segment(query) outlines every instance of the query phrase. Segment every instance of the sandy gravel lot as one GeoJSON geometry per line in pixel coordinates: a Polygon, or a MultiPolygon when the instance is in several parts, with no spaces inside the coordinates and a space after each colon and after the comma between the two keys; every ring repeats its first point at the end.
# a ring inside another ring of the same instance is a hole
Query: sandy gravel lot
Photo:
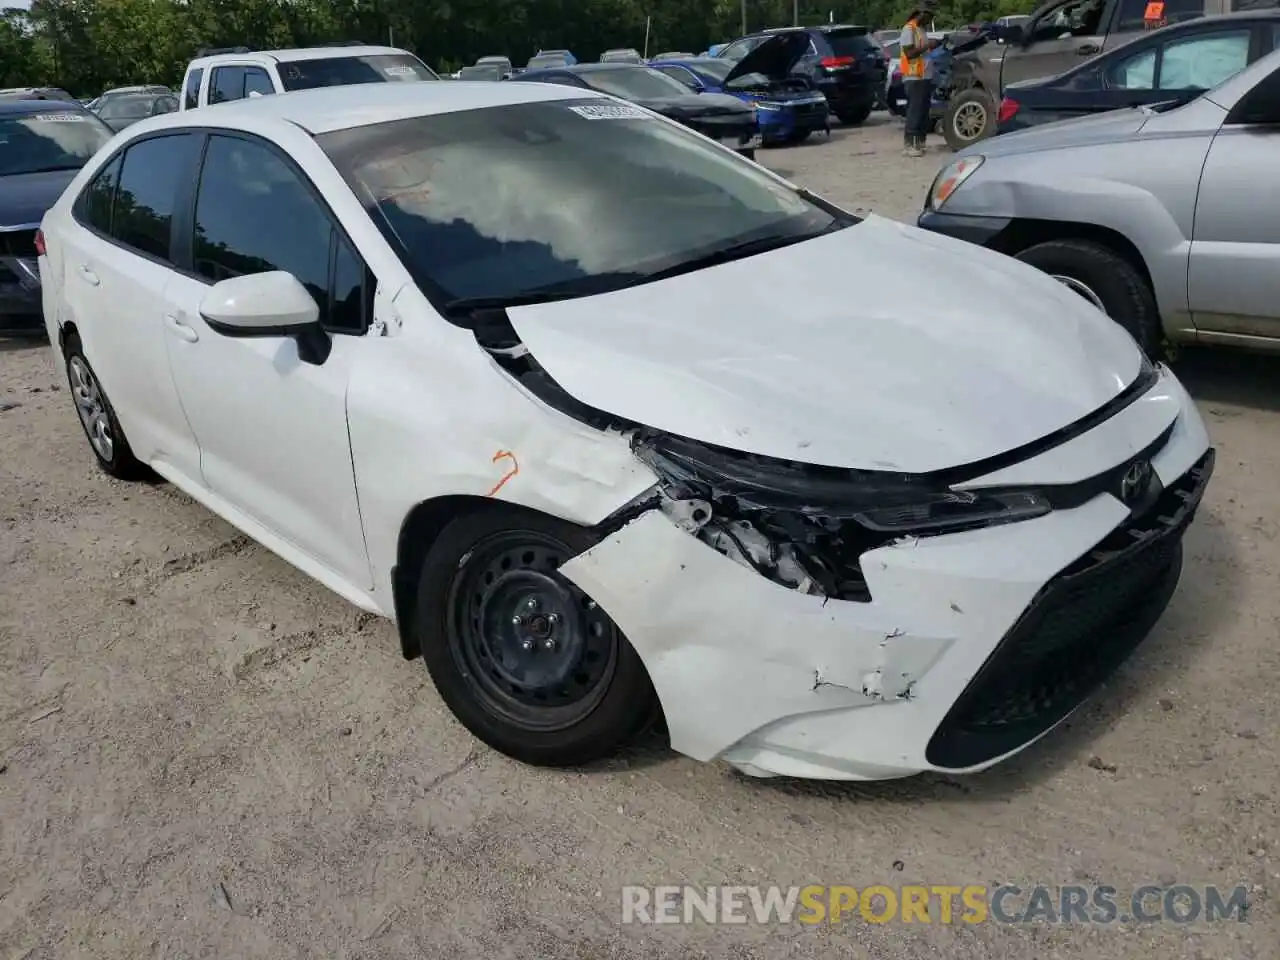
{"type": "MultiPolygon", "coordinates": [[[[356,611],[170,487],[124,486],[98,473],[47,348],[0,342],[0,401],[20,404],[0,413],[0,958],[411,958],[960,957],[1262,960],[1277,957],[1280,880],[1280,700],[1280,540],[1280,383],[1278,362],[1222,353],[1183,357],[1178,366],[1201,404],[1220,452],[1218,473],[1191,533],[1183,585],[1154,635],[1105,692],[1064,730],[1001,769],[963,781],[932,777],[863,786],[748,781],[721,765],[698,765],[650,744],[601,769],[561,774],[524,768],[480,746],[446,713],[421,664],[402,661],[392,627],[356,611]],[[1252,903],[1246,923],[1104,927],[843,925],[837,928],[620,925],[622,884],[851,883],[1104,883],[1126,889],[1144,883],[1247,884],[1252,903]]],[[[786,174],[844,204],[911,218],[941,156],[904,161],[897,129],[883,122],[765,157],[786,174]]]]}

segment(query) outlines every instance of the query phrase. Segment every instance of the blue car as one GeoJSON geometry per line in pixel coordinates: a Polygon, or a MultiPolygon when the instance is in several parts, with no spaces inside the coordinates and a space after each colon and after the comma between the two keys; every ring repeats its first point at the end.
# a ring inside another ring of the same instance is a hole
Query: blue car
{"type": "Polygon", "coordinates": [[[830,132],[829,107],[824,94],[808,79],[791,73],[795,65],[806,53],[809,41],[804,34],[786,33],[771,37],[740,60],[707,57],[652,61],[649,66],[671,77],[695,92],[729,94],[754,106],[763,145],[774,145],[800,142],[816,131],[830,132]]]}

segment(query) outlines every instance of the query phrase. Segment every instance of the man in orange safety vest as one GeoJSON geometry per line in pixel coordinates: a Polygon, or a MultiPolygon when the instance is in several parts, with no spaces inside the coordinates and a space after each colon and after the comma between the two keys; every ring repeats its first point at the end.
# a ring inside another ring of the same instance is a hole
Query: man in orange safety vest
{"type": "Polygon", "coordinates": [[[934,75],[932,63],[927,54],[938,46],[938,41],[930,39],[927,31],[933,20],[937,0],[919,0],[903,30],[900,39],[900,73],[907,102],[904,130],[904,151],[907,156],[922,157],[928,131],[931,126],[931,105],[934,75]]]}

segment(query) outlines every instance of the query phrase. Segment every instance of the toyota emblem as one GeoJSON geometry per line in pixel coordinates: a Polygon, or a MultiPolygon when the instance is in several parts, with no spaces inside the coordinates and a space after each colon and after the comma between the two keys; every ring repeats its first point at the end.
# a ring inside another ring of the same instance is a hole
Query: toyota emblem
{"type": "Polygon", "coordinates": [[[1143,494],[1149,485],[1152,469],[1150,460],[1141,459],[1133,462],[1125,472],[1121,480],[1120,489],[1120,499],[1126,506],[1132,506],[1143,494]]]}

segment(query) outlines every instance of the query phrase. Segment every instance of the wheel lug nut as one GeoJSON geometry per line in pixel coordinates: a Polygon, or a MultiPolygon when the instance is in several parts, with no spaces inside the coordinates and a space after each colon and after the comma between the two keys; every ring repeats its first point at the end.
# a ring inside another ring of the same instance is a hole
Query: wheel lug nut
{"type": "Polygon", "coordinates": [[[511,623],[515,626],[520,626],[523,622],[522,618],[518,615],[512,617],[511,623]]]}
{"type": "Polygon", "coordinates": [[[549,624],[553,626],[560,622],[560,616],[556,613],[550,613],[547,618],[549,624]]]}
{"type": "Polygon", "coordinates": [[[548,637],[543,641],[543,645],[544,649],[549,650],[553,650],[556,645],[555,639],[548,637]]]}
{"type": "Polygon", "coordinates": [[[534,645],[531,640],[526,639],[521,642],[521,648],[526,651],[532,650],[534,645]]]}
{"type": "Polygon", "coordinates": [[[539,604],[537,598],[532,597],[527,600],[525,605],[527,610],[533,611],[537,609],[539,604]]]}

